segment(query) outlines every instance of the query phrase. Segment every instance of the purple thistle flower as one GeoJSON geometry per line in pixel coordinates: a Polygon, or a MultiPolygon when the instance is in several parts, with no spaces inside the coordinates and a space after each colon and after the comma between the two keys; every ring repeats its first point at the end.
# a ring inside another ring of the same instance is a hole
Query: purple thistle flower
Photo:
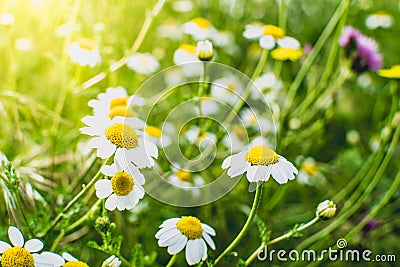
{"type": "Polygon", "coordinates": [[[352,59],[352,68],[355,72],[360,73],[370,70],[372,71],[376,71],[380,69],[382,65],[382,55],[378,52],[379,48],[377,42],[371,38],[368,37],[359,32],[358,30],[350,26],[347,26],[343,28],[341,35],[339,39],[339,45],[345,49],[345,55],[352,59]]]}

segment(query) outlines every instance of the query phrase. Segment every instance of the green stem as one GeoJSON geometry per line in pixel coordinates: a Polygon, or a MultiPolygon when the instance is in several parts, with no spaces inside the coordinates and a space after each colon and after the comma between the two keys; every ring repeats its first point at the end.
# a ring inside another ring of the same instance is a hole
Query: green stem
{"type": "Polygon", "coordinates": [[[170,259],[166,266],[167,267],[172,267],[176,260],[178,254],[174,254],[170,259]]]}
{"type": "Polygon", "coordinates": [[[107,71],[103,71],[94,76],[74,89],[73,93],[77,93],[90,87],[96,84],[106,78],[108,74],[111,74],[125,65],[129,56],[137,52],[143,42],[145,37],[148,32],[151,25],[154,19],[158,14],[162,8],[166,1],[167,0],[159,0],[152,10],[152,11],[148,13],[140,31],[137,36],[137,37],[132,46],[125,56],[124,56],[119,60],[111,65],[110,66],[107,71]]]}
{"type": "MultiPolygon", "coordinates": [[[[50,225],[40,237],[44,236],[50,231],[63,219],[65,214],[86,194],[95,184],[98,180],[102,177],[101,168],[99,170],[89,183],[67,204],[64,208],[62,212],[56,217],[50,225]]],[[[106,165],[113,158],[111,157],[107,158],[102,166],[106,165]]]]}
{"type": "Polygon", "coordinates": [[[65,236],[65,233],[64,229],[61,229],[60,233],[59,234],[54,241],[50,249],[50,251],[55,251],[58,245],[61,241],[64,236],[65,236]]]}
{"type": "Polygon", "coordinates": [[[263,186],[263,183],[257,187],[253,203],[252,208],[245,224],[242,229],[236,237],[231,243],[218,257],[215,261],[214,263],[215,265],[228,253],[237,245],[247,232],[255,216],[261,199],[263,186]]]}
{"type": "Polygon", "coordinates": [[[10,190],[14,190],[16,188],[8,179],[3,173],[0,173],[0,177],[4,182],[6,185],[10,190]]]}
{"type": "Polygon", "coordinates": [[[257,256],[267,245],[270,245],[275,244],[281,241],[289,238],[295,234],[300,232],[308,228],[314,224],[319,221],[319,217],[317,216],[310,221],[303,225],[302,225],[295,230],[291,230],[291,231],[268,242],[266,243],[263,242],[251,255],[245,262],[245,266],[248,266],[257,256]]]}

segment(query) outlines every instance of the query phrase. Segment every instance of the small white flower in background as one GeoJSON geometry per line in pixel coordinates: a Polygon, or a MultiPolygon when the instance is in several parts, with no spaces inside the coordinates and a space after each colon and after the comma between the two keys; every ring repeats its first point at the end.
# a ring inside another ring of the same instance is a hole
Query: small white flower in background
{"type": "Polygon", "coordinates": [[[31,239],[25,242],[24,238],[21,232],[17,227],[11,226],[8,230],[8,235],[9,239],[14,247],[4,241],[0,241],[0,252],[1,256],[0,261],[2,267],[30,267],[39,266],[34,262],[34,257],[31,253],[37,252],[41,250],[44,245],[40,240],[36,239],[31,239]]]}
{"type": "Polygon", "coordinates": [[[288,180],[294,180],[295,178],[294,174],[297,174],[298,172],[291,162],[287,161],[283,156],[279,155],[274,151],[265,146],[256,146],[251,148],[230,156],[225,159],[222,164],[223,169],[228,169],[227,176],[234,177],[241,175],[246,172],[247,180],[252,183],[255,182],[266,182],[271,176],[280,184],[288,183],[288,180]]]}
{"type": "Polygon", "coordinates": [[[94,26],[94,30],[97,32],[100,32],[104,30],[105,28],[105,27],[104,23],[100,22],[96,22],[94,26]]]}
{"type": "Polygon", "coordinates": [[[129,117],[133,117],[134,113],[132,109],[133,106],[143,106],[145,103],[145,99],[140,97],[136,95],[128,96],[125,88],[120,86],[115,88],[111,87],[107,88],[106,92],[98,94],[97,99],[93,99],[88,102],[88,105],[93,108],[93,114],[111,118],[111,119],[117,116],[129,117]]]}
{"type": "Polygon", "coordinates": [[[135,53],[127,59],[127,67],[138,73],[144,74],[148,75],[153,73],[159,69],[160,65],[156,58],[149,53],[135,53]]]}
{"type": "Polygon", "coordinates": [[[263,96],[265,96],[266,97],[268,102],[276,100],[277,95],[279,90],[283,87],[283,85],[282,81],[278,80],[272,72],[269,72],[262,75],[254,80],[254,85],[252,86],[251,97],[254,99],[259,99],[263,96]]]}
{"type": "MultiPolygon", "coordinates": [[[[219,113],[220,108],[220,104],[214,99],[213,99],[209,96],[204,96],[200,98],[201,104],[201,111],[202,115],[206,116],[219,113]]],[[[199,114],[201,113],[197,110],[197,111],[199,114]]],[[[195,108],[198,109],[198,107],[195,108]]]]}
{"type": "Polygon", "coordinates": [[[132,162],[139,168],[149,167],[154,166],[154,158],[158,158],[158,151],[157,146],[148,140],[143,138],[143,130],[145,126],[145,122],[137,118],[128,118],[117,116],[111,120],[107,117],[95,115],[96,116],[87,116],[81,119],[87,126],[80,129],[80,132],[94,137],[89,142],[90,148],[97,148],[97,156],[103,159],[105,159],[111,156],[115,153],[114,161],[121,163],[127,161],[132,162]]]}
{"type": "Polygon", "coordinates": [[[174,11],[179,12],[188,12],[192,10],[193,8],[193,2],[190,0],[177,0],[172,2],[172,6],[174,10],[174,11]]]}
{"type": "Polygon", "coordinates": [[[174,20],[167,20],[164,24],[160,25],[157,29],[157,31],[160,37],[167,38],[173,40],[180,40],[182,37],[183,33],[181,29],[179,24],[174,20]]]}
{"type": "Polygon", "coordinates": [[[214,80],[211,85],[210,93],[212,97],[217,99],[227,104],[234,105],[238,102],[244,91],[244,85],[239,79],[232,75],[229,74],[224,77],[214,80]]]}
{"type": "Polygon", "coordinates": [[[393,23],[393,19],[391,15],[385,12],[377,12],[377,13],[370,15],[366,18],[365,23],[368,29],[375,29],[380,27],[383,28],[389,28],[391,27],[393,23]]]}
{"type": "Polygon", "coordinates": [[[157,126],[146,125],[145,129],[144,130],[144,136],[146,140],[146,138],[160,147],[166,147],[171,144],[171,140],[169,136],[163,132],[160,128],[156,127],[157,126]]]}
{"type": "Polygon", "coordinates": [[[120,259],[114,255],[111,256],[104,261],[101,267],[119,267],[121,264],[122,263],[120,259]]]}
{"type": "Polygon", "coordinates": [[[216,135],[213,133],[209,132],[205,132],[201,134],[200,133],[200,129],[196,126],[192,126],[185,132],[185,136],[188,141],[193,144],[200,144],[200,146],[206,146],[211,144],[215,144],[216,140],[217,142],[216,135]]]}
{"type": "Polygon", "coordinates": [[[17,50],[24,51],[30,51],[32,49],[33,45],[31,40],[26,38],[18,38],[17,40],[16,38],[14,45],[17,50]]]}
{"type": "Polygon", "coordinates": [[[274,130],[274,126],[273,122],[264,117],[259,114],[254,110],[252,110],[249,108],[243,108],[240,114],[240,116],[243,120],[243,122],[246,127],[251,128],[261,133],[265,133],[270,132],[274,130]]]}
{"type": "Polygon", "coordinates": [[[306,158],[305,158],[301,164],[301,168],[298,175],[297,180],[299,183],[314,186],[322,184],[325,182],[325,179],[322,173],[321,173],[318,165],[314,158],[310,157],[306,158]]]}
{"type": "Polygon", "coordinates": [[[63,255],[61,256],[68,262],[63,266],[86,267],[90,267],[87,264],[81,261],[80,261],[76,258],[70,254],[66,252],[65,252],[61,254],[63,255]]]}
{"type": "Polygon", "coordinates": [[[66,23],[62,24],[57,27],[56,27],[54,32],[56,36],[61,38],[67,36],[71,34],[75,31],[76,32],[80,31],[82,27],[82,26],[79,22],[77,23],[72,24],[70,23],[66,23]]]}
{"type": "Polygon", "coordinates": [[[198,196],[200,192],[197,187],[203,186],[204,182],[201,176],[192,174],[191,172],[183,170],[181,170],[177,163],[172,165],[177,167],[173,167],[172,172],[173,170],[172,175],[168,176],[168,180],[175,185],[180,187],[187,191],[191,191],[194,196],[198,196]]]}
{"type": "Polygon", "coordinates": [[[85,66],[94,67],[99,64],[100,64],[101,60],[101,57],[97,46],[93,39],[85,38],[79,38],[79,39],[70,45],[67,51],[67,52],[70,57],[72,62],[77,63],[82,66],[85,66]]]}
{"type": "MultiPolygon", "coordinates": [[[[199,60],[196,53],[196,46],[188,44],[181,44],[178,49],[174,52],[173,59],[174,64],[179,64],[177,65],[194,62],[199,62],[199,60]]],[[[183,74],[186,76],[196,76],[201,74],[202,69],[202,65],[200,64],[187,64],[182,66],[183,74]]]]}
{"type": "Polygon", "coordinates": [[[196,40],[198,40],[213,39],[213,38],[217,32],[217,31],[211,23],[211,22],[206,19],[202,17],[198,17],[189,21],[182,25],[183,32],[190,35],[196,40]]]}
{"type": "Polygon", "coordinates": [[[168,247],[167,251],[170,255],[174,255],[182,251],[186,246],[185,252],[186,260],[189,265],[194,265],[207,258],[207,243],[215,251],[215,244],[211,237],[216,235],[215,230],[207,224],[201,223],[199,219],[191,216],[179,218],[172,218],[165,221],[160,225],[160,229],[155,236],[158,240],[158,245],[161,247],[168,247]]]}
{"type": "Polygon", "coordinates": [[[208,40],[203,40],[205,41],[200,41],[197,43],[196,52],[197,57],[202,61],[208,61],[212,59],[213,55],[213,47],[212,43],[208,40]]]}
{"type": "Polygon", "coordinates": [[[215,46],[220,47],[230,46],[235,43],[234,37],[232,33],[233,32],[223,31],[218,31],[214,36],[212,40],[215,45],[215,46]]]}
{"type": "Polygon", "coordinates": [[[0,24],[6,26],[10,26],[14,24],[15,22],[15,18],[13,14],[9,13],[4,13],[0,15],[0,24]]]}
{"type": "Polygon", "coordinates": [[[231,152],[235,153],[240,151],[245,148],[245,144],[247,144],[249,140],[249,136],[248,135],[247,130],[243,125],[239,124],[233,124],[230,131],[227,135],[226,134],[222,140],[222,141],[225,146],[230,149],[231,152]]]}
{"type": "Polygon", "coordinates": [[[144,195],[144,190],[142,186],[145,182],[145,178],[136,167],[131,164],[124,163],[120,164],[118,162],[111,165],[106,165],[101,168],[101,173],[112,178],[111,179],[103,179],[96,182],[95,186],[96,192],[96,196],[101,199],[107,198],[105,204],[105,208],[112,211],[117,208],[120,211],[125,209],[130,210],[135,206],[144,195]]]}

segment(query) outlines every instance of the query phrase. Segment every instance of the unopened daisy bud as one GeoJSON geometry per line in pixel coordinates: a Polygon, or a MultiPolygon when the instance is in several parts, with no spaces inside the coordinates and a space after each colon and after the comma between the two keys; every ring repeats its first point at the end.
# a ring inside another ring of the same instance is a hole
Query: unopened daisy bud
{"type": "Polygon", "coordinates": [[[121,264],[121,260],[117,257],[114,255],[112,255],[103,262],[102,267],[119,267],[121,264]]]}
{"type": "Polygon", "coordinates": [[[327,200],[326,200],[322,202],[317,206],[316,215],[317,216],[323,220],[327,220],[333,217],[336,213],[336,205],[333,201],[327,200]]]}
{"type": "Polygon", "coordinates": [[[207,40],[203,40],[205,41],[199,41],[197,45],[196,52],[198,58],[202,61],[208,61],[212,59],[213,55],[213,47],[211,42],[207,40]]]}
{"type": "Polygon", "coordinates": [[[108,217],[106,216],[101,216],[103,217],[98,217],[95,222],[95,229],[100,232],[105,232],[109,229],[110,225],[110,221],[108,217]]]}

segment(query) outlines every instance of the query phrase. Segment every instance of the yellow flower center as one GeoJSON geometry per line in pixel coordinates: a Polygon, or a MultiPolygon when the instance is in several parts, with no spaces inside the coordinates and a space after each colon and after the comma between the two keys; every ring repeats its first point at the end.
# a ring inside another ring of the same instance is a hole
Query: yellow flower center
{"type": "Polygon", "coordinates": [[[271,54],[272,57],[277,60],[283,61],[287,60],[296,61],[303,53],[302,49],[298,49],[286,48],[279,47],[272,51],[271,54]]]}
{"type": "Polygon", "coordinates": [[[263,35],[269,35],[276,39],[280,39],[284,37],[285,36],[285,32],[279,27],[272,25],[265,25],[263,28],[263,35]]]}
{"type": "Polygon", "coordinates": [[[121,105],[119,106],[115,106],[112,108],[111,109],[109,114],[108,115],[110,119],[112,119],[117,116],[130,117],[134,117],[134,113],[132,109],[126,107],[126,106],[121,105]]]}
{"type": "Polygon", "coordinates": [[[145,131],[147,134],[153,137],[160,138],[162,135],[162,130],[157,127],[148,125],[147,127],[146,125],[145,131]]]}
{"type": "Polygon", "coordinates": [[[80,38],[76,41],[80,48],[91,51],[96,47],[96,45],[94,41],[88,38],[80,38]]]}
{"type": "Polygon", "coordinates": [[[134,186],[134,181],[132,177],[132,176],[125,172],[117,172],[113,177],[111,181],[112,185],[112,189],[114,193],[118,196],[127,196],[132,190],[134,186]]]}
{"type": "Polygon", "coordinates": [[[110,101],[110,109],[111,109],[117,106],[126,106],[128,105],[127,100],[128,102],[128,97],[123,97],[119,98],[114,98],[114,99],[110,101]]]}
{"type": "Polygon", "coordinates": [[[121,123],[117,123],[106,128],[105,131],[105,135],[108,140],[119,148],[132,149],[138,146],[138,136],[135,130],[129,126],[121,123]]]}
{"type": "Polygon", "coordinates": [[[313,176],[317,173],[318,169],[318,168],[315,162],[303,162],[301,166],[302,168],[308,175],[313,176]]]}
{"type": "Polygon", "coordinates": [[[33,257],[27,249],[20,247],[13,247],[8,249],[2,254],[0,262],[2,267],[34,267],[34,259],[33,257]]]}
{"type": "Polygon", "coordinates": [[[192,182],[192,178],[190,172],[185,171],[181,170],[180,170],[175,173],[175,174],[181,181],[186,182],[192,182]]]}
{"type": "Polygon", "coordinates": [[[61,266],[64,267],[89,267],[86,263],[79,261],[72,261],[68,262],[61,266]]]}
{"type": "Polygon", "coordinates": [[[196,54],[196,46],[187,44],[183,44],[178,48],[185,51],[189,53],[190,54],[196,54]]]}
{"type": "Polygon", "coordinates": [[[268,148],[261,146],[258,146],[251,148],[245,156],[244,159],[253,165],[267,165],[274,164],[279,161],[278,160],[278,154],[274,151],[268,148]]]}
{"type": "Polygon", "coordinates": [[[201,28],[205,28],[203,29],[209,28],[211,27],[211,23],[206,19],[201,17],[199,17],[194,19],[191,21],[201,28]]]}
{"type": "Polygon", "coordinates": [[[191,240],[199,238],[203,237],[202,236],[202,226],[200,220],[194,217],[190,216],[182,218],[178,221],[176,225],[179,231],[183,234],[189,239],[191,240]]]}
{"type": "Polygon", "coordinates": [[[227,89],[231,92],[234,92],[235,90],[235,84],[231,82],[230,82],[226,85],[227,89]]]}

